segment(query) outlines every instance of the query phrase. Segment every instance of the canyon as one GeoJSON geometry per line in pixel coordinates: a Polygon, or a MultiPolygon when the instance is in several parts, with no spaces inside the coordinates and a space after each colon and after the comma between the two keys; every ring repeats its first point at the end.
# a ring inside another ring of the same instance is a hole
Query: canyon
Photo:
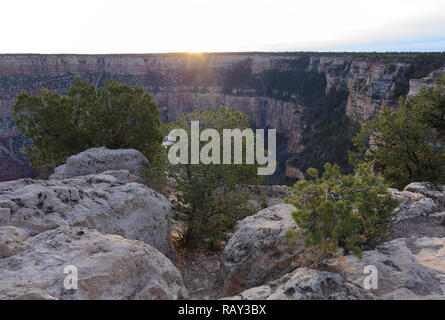
{"type": "Polygon", "coordinates": [[[151,94],[159,108],[162,122],[174,121],[180,113],[199,109],[210,110],[223,106],[232,106],[249,115],[252,128],[277,129],[278,147],[279,175],[274,182],[299,178],[312,161],[346,162],[346,150],[349,145],[354,126],[360,126],[379,111],[385,105],[397,109],[398,97],[417,92],[420,87],[431,86],[445,64],[445,55],[441,53],[408,54],[400,53],[203,53],[99,55],[72,55],[6,54],[0,56],[0,181],[37,176],[38,172],[30,167],[20,148],[31,143],[15,126],[13,115],[13,106],[17,95],[24,90],[35,95],[41,87],[66,94],[77,77],[87,78],[92,83],[100,87],[109,78],[126,83],[132,86],[138,84],[151,94]],[[435,70],[429,80],[422,79],[435,70]]]}

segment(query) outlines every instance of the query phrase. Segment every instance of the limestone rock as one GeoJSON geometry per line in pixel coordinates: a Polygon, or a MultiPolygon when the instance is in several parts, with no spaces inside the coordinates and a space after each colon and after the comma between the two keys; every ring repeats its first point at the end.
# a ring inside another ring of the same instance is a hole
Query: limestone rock
{"type": "Polygon", "coordinates": [[[404,188],[404,192],[405,191],[416,193],[419,193],[423,195],[428,198],[432,199],[436,204],[440,210],[445,210],[445,185],[436,185],[429,182],[414,182],[408,185],[404,188]]]}
{"type": "Polygon", "coordinates": [[[328,264],[329,272],[305,268],[299,268],[281,278],[258,287],[247,290],[227,299],[243,299],[298,300],[315,299],[319,300],[332,299],[350,300],[355,299],[382,299],[386,300],[397,299],[445,299],[445,238],[423,238],[398,239],[387,242],[379,246],[374,250],[364,251],[362,260],[350,255],[345,256],[339,255],[328,264]],[[365,289],[364,280],[370,274],[365,272],[365,266],[376,266],[377,274],[377,289],[365,289]]]}
{"type": "Polygon", "coordinates": [[[406,186],[402,192],[396,189],[390,189],[394,197],[403,201],[397,209],[399,212],[397,217],[397,221],[412,218],[420,215],[425,216],[429,215],[435,212],[440,211],[445,209],[445,186],[437,186],[427,182],[415,182],[406,186]]]}
{"type": "Polygon", "coordinates": [[[409,83],[410,88],[409,91],[408,96],[413,96],[419,93],[421,89],[425,88],[427,89],[431,89],[436,87],[437,86],[437,82],[436,80],[441,78],[445,73],[445,67],[442,67],[441,69],[435,70],[429,74],[429,75],[422,79],[411,79],[409,83]]]}
{"type": "Polygon", "coordinates": [[[234,295],[246,289],[263,284],[270,280],[278,277],[287,272],[295,266],[304,248],[304,240],[300,239],[294,247],[290,247],[288,241],[284,238],[284,234],[289,230],[299,230],[291,216],[291,212],[295,210],[293,206],[286,204],[281,204],[267,208],[238,222],[236,226],[236,231],[227,244],[224,251],[224,267],[227,276],[224,285],[224,291],[226,295],[234,295]]]}
{"type": "Polygon", "coordinates": [[[142,184],[131,182],[131,176],[128,171],[115,171],[108,173],[97,174],[62,180],[51,180],[47,181],[26,179],[0,183],[0,213],[5,212],[10,214],[1,214],[0,225],[26,228],[33,234],[65,225],[86,227],[96,229],[100,232],[108,234],[117,234],[129,239],[141,240],[151,245],[166,255],[172,257],[174,251],[170,241],[170,225],[171,205],[165,197],[142,184]]]}
{"type": "Polygon", "coordinates": [[[0,227],[0,259],[8,257],[14,255],[19,252],[25,248],[24,242],[30,235],[24,230],[9,226],[4,227],[0,227]]]}
{"type": "MultiPolygon", "coordinates": [[[[357,288],[348,283],[339,275],[331,272],[321,271],[305,268],[300,268],[291,274],[290,278],[277,288],[267,299],[272,300],[343,300],[348,299],[352,300],[359,299],[367,299],[367,297],[357,288]]],[[[283,281],[285,278],[280,280],[283,281]]]]}
{"type": "Polygon", "coordinates": [[[364,259],[360,260],[352,256],[348,256],[337,259],[332,263],[332,267],[341,270],[341,274],[347,281],[363,288],[364,278],[368,275],[363,272],[366,265],[373,265],[377,268],[378,282],[378,288],[370,291],[372,295],[379,299],[445,299],[445,238],[435,238],[421,237],[423,238],[402,239],[398,239],[387,242],[379,246],[374,250],[366,251],[362,254],[364,259]]]}
{"type": "Polygon", "coordinates": [[[144,165],[147,164],[147,159],[139,151],[132,149],[120,149],[112,150],[102,147],[100,148],[93,148],[72,156],[68,158],[65,164],[57,167],[54,174],[50,176],[50,179],[63,179],[93,174],[96,174],[112,170],[128,170],[133,175],[140,177],[142,177],[144,173],[144,165]]]}
{"type": "Polygon", "coordinates": [[[286,161],[286,177],[301,180],[305,179],[303,172],[302,172],[297,168],[291,165],[291,163],[288,159],[288,161],[286,161]]]}
{"type": "Polygon", "coordinates": [[[295,270],[291,273],[286,275],[281,278],[259,287],[252,288],[242,292],[236,296],[223,298],[227,300],[342,300],[373,299],[372,295],[368,295],[366,291],[355,286],[349,283],[338,274],[330,272],[315,270],[304,267],[295,270]]]}
{"type": "Polygon", "coordinates": [[[104,235],[95,230],[79,227],[61,227],[29,238],[25,242],[26,248],[6,258],[0,260],[0,299],[62,299],[66,300],[91,299],[174,299],[187,298],[187,291],[184,286],[180,272],[176,268],[169,259],[151,246],[140,241],[128,240],[116,235],[104,235]],[[64,273],[66,266],[76,266],[78,276],[78,289],[65,289],[64,280],[70,273],[64,273]]]}

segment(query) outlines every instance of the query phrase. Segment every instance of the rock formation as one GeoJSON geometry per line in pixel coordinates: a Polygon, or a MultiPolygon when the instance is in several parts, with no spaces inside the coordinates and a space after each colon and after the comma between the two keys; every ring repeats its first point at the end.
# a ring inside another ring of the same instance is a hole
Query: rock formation
{"type": "Polygon", "coordinates": [[[38,233],[62,226],[83,226],[94,229],[107,234],[117,234],[129,239],[141,240],[153,246],[168,256],[172,256],[173,250],[170,240],[170,223],[171,207],[167,199],[144,185],[117,178],[125,175],[129,176],[128,171],[116,171],[61,180],[36,180],[26,179],[0,183],[0,207],[4,213],[1,225],[26,228],[32,233],[38,233]]]}
{"type": "Polygon", "coordinates": [[[184,286],[180,272],[175,268],[171,261],[151,246],[140,241],[130,240],[114,235],[105,235],[90,229],[79,227],[60,227],[23,240],[26,237],[23,230],[12,227],[0,227],[0,252],[5,252],[4,243],[9,242],[8,256],[0,259],[0,299],[61,299],[65,300],[130,299],[152,300],[157,299],[179,299],[187,297],[187,291],[184,286]],[[78,289],[65,289],[64,280],[69,274],[64,273],[66,266],[73,266],[77,267],[78,283],[78,289]],[[11,243],[16,244],[20,241],[20,247],[11,251],[11,243]]]}
{"type": "Polygon", "coordinates": [[[394,198],[402,200],[402,202],[397,209],[399,212],[397,218],[398,221],[405,219],[413,218],[420,215],[427,216],[435,212],[445,211],[445,186],[437,186],[427,182],[417,183],[412,183],[406,186],[402,192],[395,189],[390,189],[394,197],[394,198]]]}
{"type": "Polygon", "coordinates": [[[279,204],[272,207],[267,208],[238,222],[236,226],[236,231],[227,244],[224,251],[224,265],[226,273],[226,277],[224,285],[224,291],[226,295],[234,295],[248,288],[259,285],[286,273],[292,269],[296,264],[304,249],[304,241],[300,239],[294,247],[289,247],[288,240],[284,238],[286,231],[291,230],[299,231],[299,229],[291,217],[291,212],[295,210],[293,206],[286,204],[279,204]]]}
{"type": "Polygon", "coordinates": [[[445,74],[445,67],[432,72],[427,76],[421,79],[411,79],[409,85],[410,83],[410,89],[408,95],[409,96],[413,96],[419,93],[422,88],[432,88],[436,87],[437,83],[437,79],[442,78],[445,74]]]}
{"type": "Polygon", "coordinates": [[[141,178],[130,173],[140,173],[146,160],[137,150],[111,150],[98,148],[73,156],[51,181],[24,179],[0,183],[0,299],[177,299],[186,298],[188,294],[183,282],[181,274],[168,258],[173,258],[174,252],[170,239],[171,205],[165,197],[140,183],[141,178]],[[77,267],[79,289],[65,289],[64,279],[68,276],[63,272],[66,266],[77,267]],[[71,178],[57,179],[57,175],[71,178]]]}
{"type": "Polygon", "coordinates": [[[349,255],[335,258],[327,265],[331,272],[307,268],[299,268],[281,278],[258,287],[252,288],[229,298],[234,299],[306,300],[315,299],[320,300],[383,299],[387,300],[398,299],[445,299],[445,238],[425,238],[415,239],[398,239],[384,243],[374,250],[364,251],[362,260],[349,255]],[[377,289],[366,289],[364,285],[365,279],[370,273],[365,271],[365,267],[370,265],[375,266],[377,271],[377,289]]]}
{"type": "Polygon", "coordinates": [[[128,170],[130,174],[139,177],[144,177],[144,168],[148,163],[147,159],[139,151],[132,149],[123,149],[111,150],[103,147],[101,148],[93,148],[72,156],[67,159],[65,164],[60,166],[55,169],[55,173],[48,178],[53,179],[63,179],[100,173],[107,171],[118,170],[128,170]]]}

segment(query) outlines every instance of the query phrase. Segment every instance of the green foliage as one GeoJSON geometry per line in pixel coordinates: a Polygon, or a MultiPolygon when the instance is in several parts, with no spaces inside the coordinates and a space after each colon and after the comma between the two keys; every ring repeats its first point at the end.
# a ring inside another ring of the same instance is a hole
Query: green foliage
{"type": "Polygon", "coordinates": [[[364,126],[354,139],[354,144],[358,152],[350,155],[351,162],[356,163],[362,160],[372,164],[375,171],[383,175],[392,186],[402,188],[411,182],[418,181],[428,181],[436,183],[445,183],[445,77],[435,89],[422,89],[418,95],[400,100],[400,109],[396,112],[385,107],[380,114],[364,126]]]}
{"type": "MultiPolygon", "coordinates": [[[[215,240],[224,239],[225,233],[232,230],[236,221],[254,213],[257,209],[248,202],[248,195],[236,189],[237,184],[256,184],[261,183],[263,179],[257,176],[257,165],[239,164],[180,164],[168,166],[170,176],[175,179],[178,192],[178,204],[176,209],[178,213],[175,218],[185,223],[186,231],[182,242],[189,246],[195,246],[210,243],[215,240]]],[[[166,126],[166,133],[175,128],[181,128],[186,130],[190,136],[190,121],[200,120],[200,131],[208,128],[214,128],[222,135],[222,130],[238,128],[242,130],[248,128],[248,116],[233,108],[226,108],[222,107],[217,111],[196,111],[189,114],[181,114],[176,121],[166,126]]]]}
{"type": "MultiPolygon", "coordinates": [[[[386,240],[392,231],[394,210],[400,203],[392,197],[382,178],[373,175],[367,164],[360,164],[353,175],[341,175],[338,166],[326,163],[324,174],[320,177],[317,170],[312,168],[308,170],[308,175],[314,178],[313,180],[302,180],[298,182],[290,189],[294,196],[286,201],[295,206],[296,210],[291,214],[299,227],[303,230],[307,247],[320,247],[323,253],[334,254],[340,247],[357,256],[361,255],[362,249],[374,247],[377,243],[386,240]]],[[[299,235],[294,232],[288,232],[287,237],[295,240],[299,235]]]]}
{"type": "Polygon", "coordinates": [[[97,88],[86,81],[78,78],[66,97],[42,88],[36,97],[24,92],[20,94],[14,106],[14,115],[17,126],[26,136],[32,139],[32,146],[25,150],[33,166],[42,170],[44,174],[51,171],[57,166],[65,162],[67,157],[93,147],[99,147],[104,146],[111,149],[124,148],[133,148],[142,152],[151,163],[160,151],[162,139],[158,109],[150,95],[145,93],[141,87],[137,86],[133,87],[110,80],[105,81],[104,88],[97,88]]]}
{"type": "Polygon", "coordinates": [[[168,167],[168,160],[167,155],[165,149],[161,149],[158,154],[154,156],[150,164],[146,167],[144,179],[147,185],[153,189],[164,194],[164,190],[167,185],[168,179],[167,171],[168,167]]]}
{"type": "Polygon", "coordinates": [[[267,198],[263,195],[261,196],[260,196],[258,200],[260,205],[261,209],[267,208],[268,207],[268,203],[267,198]]]}

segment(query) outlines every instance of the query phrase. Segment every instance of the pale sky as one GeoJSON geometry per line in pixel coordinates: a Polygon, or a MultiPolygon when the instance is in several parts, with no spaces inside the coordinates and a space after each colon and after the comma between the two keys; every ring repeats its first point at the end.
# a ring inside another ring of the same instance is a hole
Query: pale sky
{"type": "Polygon", "coordinates": [[[250,51],[439,51],[445,51],[445,0],[311,0],[307,1],[287,0],[137,0],[77,0],[73,1],[51,0],[0,0],[0,53],[136,53],[181,52],[250,51]]]}

